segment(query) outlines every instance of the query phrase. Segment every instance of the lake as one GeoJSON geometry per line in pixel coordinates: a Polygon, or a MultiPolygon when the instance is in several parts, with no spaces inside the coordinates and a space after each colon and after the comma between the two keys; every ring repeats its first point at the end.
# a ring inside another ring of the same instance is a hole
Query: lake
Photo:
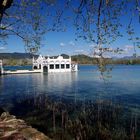
{"type": "MultiPolygon", "coordinates": [[[[80,136],[89,139],[101,139],[102,133],[97,138],[95,131],[100,130],[98,121],[102,124],[103,128],[100,129],[111,135],[112,139],[119,138],[123,135],[124,139],[130,138],[134,134],[136,139],[140,139],[140,70],[140,65],[117,65],[112,67],[114,68],[110,71],[105,73],[105,75],[101,75],[96,66],[90,65],[79,65],[79,72],[67,73],[61,73],[39,74],[26,74],[8,75],[4,75],[0,77],[0,106],[6,110],[19,117],[24,119],[28,122],[33,126],[37,128],[51,137],[55,139],[54,131],[58,139],[62,139],[60,133],[68,139],[75,138],[75,140],[78,132],[72,132],[67,127],[69,123],[69,120],[74,121],[78,118],[78,123],[74,124],[71,129],[77,129],[76,124],[79,129],[81,128],[78,127],[80,119],[81,124],[85,126],[85,118],[88,126],[92,126],[94,121],[95,126],[92,132],[86,131],[84,132],[89,136],[80,136]],[[79,116],[86,116],[84,119],[84,124],[79,116]],[[67,113],[63,117],[62,112],[67,112],[67,113]],[[105,128],[109,131],[107,132],[103,129],[105,128]],[[94,117],[89,120],[89,119],[92,115],[94,117]],[[106,119],[105,120],[104,115],[107,115],[106,119]],[[88,111],[89,107],[92,110],[88,111]],[[119,131],[121,127],[121,134],[119,131]],[[55,118],[54,115],[54,110],[55,112],[55,118]],[[116,114],[114,119],[114,114],[116,114]],[[62,127],[63,123],[65,125],[62,127]],[[81,115],[81,111],[83,114],[81,115]]],[[[83,135],[83,129],[77,131],[83,135]]],[[[14,69],[13,67],[9,69],[14,69]]]]}

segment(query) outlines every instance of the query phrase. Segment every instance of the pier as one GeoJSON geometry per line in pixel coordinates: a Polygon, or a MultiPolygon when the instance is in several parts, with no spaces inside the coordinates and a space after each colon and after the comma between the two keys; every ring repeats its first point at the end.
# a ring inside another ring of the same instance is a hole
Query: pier
{"type": "Polygon", "coordinates": [[[7,70],[9,71],[4,71],[3,74],[22,74],[35,73],[41,73],[41,70],[19,70],[13,71],[7,70]]]}
{"type": "Polygon", "coordinates": [[[11,74],[22,74],[35,73],[39,73],[43,72],[39,69],[33,70],[17,70],[11,71],[13,70],[6,70],[8,71],[4,70],[2,62],[2,60],[0,60],[0,75],[11,74]]]}

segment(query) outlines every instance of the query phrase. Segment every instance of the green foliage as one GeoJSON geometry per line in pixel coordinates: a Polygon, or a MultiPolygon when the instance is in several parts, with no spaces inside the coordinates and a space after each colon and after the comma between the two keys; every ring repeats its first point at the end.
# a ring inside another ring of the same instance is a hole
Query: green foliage
{"type": "Polygon", "coordinates": [[[8,66],[9,65],[14,65],[12,66],[16,65],[18,60],[12,59],[10,59],[9,62],[8,66]]]}
{"type": "Polygon", "coordinates": [[[112,61],[113,64],[122,64],[131,65],[140,64],[140,58],[137,58],[133,59],[120,59],[112,61]]]}

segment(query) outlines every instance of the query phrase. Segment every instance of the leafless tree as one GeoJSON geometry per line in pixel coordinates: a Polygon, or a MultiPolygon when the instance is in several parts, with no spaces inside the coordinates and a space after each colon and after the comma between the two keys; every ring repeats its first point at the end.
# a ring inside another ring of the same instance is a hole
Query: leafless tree
{"type": "Polygon", "coordinates": [[[63,12],[61,11],[59,6],[56,6],[57,1],[53,0],[31,0],[33,1],[27,0],[3,0],[1,1],[0,2],[0,34],[1,40],[11,35],[15,35],[21,38],[24,42],[26,51],[33,53],[39,52],[38,51],[40,47],[41,47],[43,38],[46,33],[50,31],[57,31],[61,30],[64,26],[61,26],[61,21],[60,17],[62,16],[63,12]]]}
{"type": "MultiPolygon", "coordinates": [[[[129,39],[134,42],[135,40],[135,46],[139,46],[139,42],[140,38],[138,37],[134,37],[135,32],[133,26],[135,26],[135,22],[134,17],[140,23],[140,4],[139,0],[119,0],[121,1],[112,0],[66,0],[62,3],[56,0],[19,0],[21,1],[15,0],[1,0],[0,5],[0,36],[4,38],[6,36],[15,34],[24,40],[26,48],[29,52],[37,52],[40,47],[43,36],[45,34],[49,31],[60,31],[65,30],[65,23],[70,19],[72,20],[73,24],[76,29],[76,33],[77,37],[91,42],[95,44],[95,49],[98,49],[100,52],[100,58],[102,58],[105,52],[110,52],[109,48],[112,42],[116,41],[119,38],[123,36],[122,29],[126,29],[126,31],[130,37],[129,39]],[[129,22],[124,26],[121,21],[123,16],[127,16],[129,22]]],[[[113,51],[119,51],[118,50],[113,51]]]]}

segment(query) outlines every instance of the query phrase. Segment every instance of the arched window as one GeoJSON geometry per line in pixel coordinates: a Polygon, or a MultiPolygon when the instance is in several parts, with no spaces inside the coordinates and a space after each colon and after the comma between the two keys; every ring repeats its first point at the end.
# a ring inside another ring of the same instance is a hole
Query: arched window
{"type": "Polygon", "coordinates": [[[43,67],[43,72],[48,72],[48,67],[46,66],[43,67]]]}
{"type": "Polygon", "coordinates": [[[37,69],[37,66],[34,66],[34,69],[37,69]]]}

